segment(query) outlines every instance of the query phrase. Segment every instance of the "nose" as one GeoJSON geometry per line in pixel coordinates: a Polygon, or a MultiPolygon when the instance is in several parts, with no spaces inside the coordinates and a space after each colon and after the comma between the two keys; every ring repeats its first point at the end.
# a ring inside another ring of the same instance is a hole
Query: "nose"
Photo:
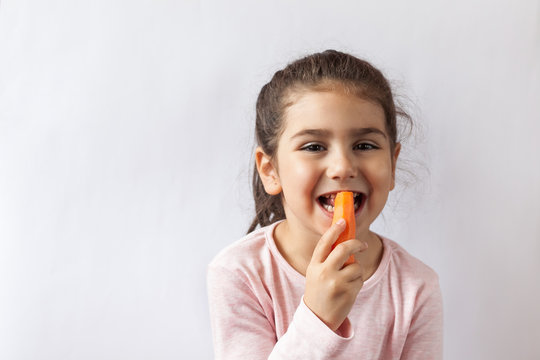
{"type": "Polygon", "coordinates": [[[345,151],[339,151],[334,154],[334,156],[329,157],[329,163],[327,169],[327,176],[332,179],[337,180],[342,180],[350,178],[353,178],[357,176],[357,170],[352,159],[352,154],[349,154],[345,151]]]}

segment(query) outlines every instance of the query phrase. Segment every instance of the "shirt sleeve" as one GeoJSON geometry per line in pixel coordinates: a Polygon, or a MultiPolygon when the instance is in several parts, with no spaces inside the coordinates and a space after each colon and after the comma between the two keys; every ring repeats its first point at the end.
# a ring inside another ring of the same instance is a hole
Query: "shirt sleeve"
{"type": "Polygon", "coordinates": [[[423,359],[434,359],[438,360],[443,358],[443,315],[442,296],[437,276],[434,273],[434,280],[427,284],[418,295],[417,302],[414,313],[404,346],[401,358],[402,360],[423,359]]]}
{"type": "Polygon", "coordinates": [[[301,359],[335,359],[344,351],[354,335],[348,318],[336,332],[331,330],[307,307],[302,299],[285,334],[278,341],[273,324],[268,317],[273,315],[267,313],[248,284],[238,276],[225,269],[208,266],[207,279],[209,307],[213,338],[215,359],[254,359],[288,360],[301,359]]]}

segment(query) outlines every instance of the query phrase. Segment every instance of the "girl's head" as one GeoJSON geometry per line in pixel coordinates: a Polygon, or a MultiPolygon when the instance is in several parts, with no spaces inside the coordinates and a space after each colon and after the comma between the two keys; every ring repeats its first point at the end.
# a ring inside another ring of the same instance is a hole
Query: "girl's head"
{"type": "MultiPolygon", "coordinates": [[[[273,188],[263,183],[259,173],[261,155],[270,160],[273,176],[278,177],[280,166],[277,156],[281,138],[287,128],[293,121],[302,123],[305,129],[307,123],[304,114],[312,119],[318,116],[319,112],[332,111],[332,106],[339,106],[339,110],[348,108],[349,100],[353,99],[351,111],[360,111],[350,116],[359,116],[368,119],[380,117],[380,129],[384,132],[384,147],[374,143],[382,142],[382,136],[378,141],[374,138],[362,143],[363,154],[377,146],[379,153],[374,151],[369,154],[381,154],[383,147],[391,168],[392,182],[390,189],[393,188],[393,175],[399,147],[396,120],[397,116],[409,117],[395,106],[390,85],[381,72],[365,61],[344,53],[331,50],[301,58],[290,64],[284,69],[276,72],[270,82],[264,85],[257,99],[256,112],[256,132],[259,172],[256,164],[253,173],[253,188],[256,214],[249,231],[255,229],[257,225],[265,226],[286,216],[283,204],[284,199],[280,184],[273,188]]],[[[305,164],[321,163],[323,160],[315,160],[314,156],[321,158],[322,154],[329,154],[324,138],[312,133],[311,135],[320,137],[299,149],[301,156],[298,165],[306,158],[305,164]]],[[[284,159],[296,159],[294,149],[290,148],[294,152],[284,153],[284,159]]],[[[352,153],[357,159],[360,150],[356,147],[352,153]]],[[[332,149],[336,149],[343,141],[332,143],[332,149]]],[[[348,180],[338,180],[342,188],[348,180]]],[[[332,114],[328,113],[325,120],[327,125],[332,114]]],[[[369,177],[370,173],[350,175],[369,177]]],[[[288,142],[287,146],[297,146],[288,142]]]]}

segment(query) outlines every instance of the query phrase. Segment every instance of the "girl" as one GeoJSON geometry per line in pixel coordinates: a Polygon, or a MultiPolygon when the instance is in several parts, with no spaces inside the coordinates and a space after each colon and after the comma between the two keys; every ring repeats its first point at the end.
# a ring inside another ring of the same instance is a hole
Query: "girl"
{"type": "Polygon", "coordinates": [[[396,108],[388,82],[380,72],[367,62],[337,51],[330,50],[300,59],[277,72],[259,93],[256,109],[256,135],[258,146],[255,152],[254,191],[256,214],[248,235],[221,251],[208,266],[208,291],[216,359],[440,359],[442,355],[442,302],[437,276],[433,270],[409,254],[396,243],[371,231],[370,226],[383,209],[389,193],[394,187],[395,170],[400,148],[397,138],[396,116],[407,115],[396,108]],[[352,191],[355,195],[356,238],[344,242],[332,249],[332,245],[345,227],[344,220],[332,225],[334,195],[340,191],[352,191]],[[355,256],[355,263],[344,265],[351,253],[355,256]]]}

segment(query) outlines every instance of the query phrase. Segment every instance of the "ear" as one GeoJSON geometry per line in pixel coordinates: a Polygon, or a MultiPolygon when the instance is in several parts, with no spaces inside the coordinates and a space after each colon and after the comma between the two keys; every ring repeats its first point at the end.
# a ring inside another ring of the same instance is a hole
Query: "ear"
{"type": "Polygon", "coordinates": [[[401,144],[397,142],[394,151],[395,152],[391,155],[392,157],[392,181],[390,190],[393,190],[395,186],[395,176],[396,166],[399,154],[400,154],[401,146],[401,144]]]}
{"type": "Polygon", "coordinates": [[[261,147],[257,147],[255,151],[255,155],[257,170],[258,172],[266,192],[271,195],[276,195],[280,193],[282,189],[279,178],[278,174],[277,169],[272,162],[270,157],[263,151],[261,147]]]}

